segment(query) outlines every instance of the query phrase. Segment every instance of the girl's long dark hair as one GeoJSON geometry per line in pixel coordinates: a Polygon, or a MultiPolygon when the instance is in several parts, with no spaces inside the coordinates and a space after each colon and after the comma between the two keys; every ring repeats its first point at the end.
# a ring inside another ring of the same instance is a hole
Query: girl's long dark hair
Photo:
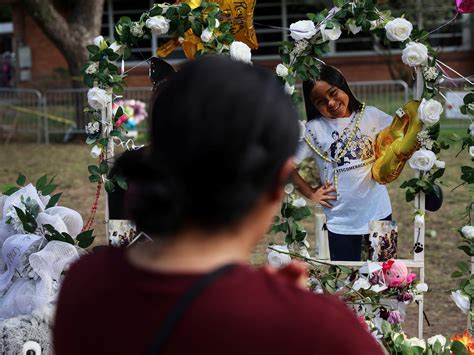
{"type": "Polygon", "coordinates": [[[356,97],[350,88],[345,78],[340,70],[332,66],[324,64],[318,66],[320,74],[319,79],[311,79],[303,82],[303,91],[307,120],[308,121],[322,116],[322,115],[313,103],[311,99],[311,92],[316,82],[320,80],[325,81],[331,85],[335,86],[345,92],[349,98],[349,109],[352,113],[360,110],[362,106],[361,102],[356,97]]]}

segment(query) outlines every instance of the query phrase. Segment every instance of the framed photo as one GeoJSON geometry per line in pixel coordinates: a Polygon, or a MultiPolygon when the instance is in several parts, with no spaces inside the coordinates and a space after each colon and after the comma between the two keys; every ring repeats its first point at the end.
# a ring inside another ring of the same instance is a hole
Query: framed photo
{"type": "Polygon", "coordinates": [[[108,244],[115,247],[127,247],[135,239],[136,233],[136,227],[134,222],[130,220],[109,220],[109,229],[108,244]]]}
{"type": "Polygon", "coordinates": [[[374,261],[384,261],[397,258],[397,247],[398,229],[395,221],[369,221],[369,234],[368,247],[369,251],[368,256],[369,260],[374,261]]]}

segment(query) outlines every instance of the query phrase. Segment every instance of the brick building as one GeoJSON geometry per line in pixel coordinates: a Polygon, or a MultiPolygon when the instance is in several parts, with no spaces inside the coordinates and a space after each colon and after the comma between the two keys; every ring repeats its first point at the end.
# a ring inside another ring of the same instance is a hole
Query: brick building
{"type": "MultiPolygon", "coordinates": [[[[13,38],[13,46],[16,56],[16,71],[15,82],[17,86],[41,88],[46,87],[59,87],[67,85],[66,62],[61,54],[43,33],[26,11],[15,5],[15,0],[0,0],[10,5],[12,10],[13,38]]],[[[397,79],[410,80],[410,74],[400,61],[400,51],[393,50],[391,54],[386,51],[377,50],[370,36],[351,36],[344,34],[338,41],[332,44],[331,53],[324,59],[329,63],[338,66],[350,81],[397,79]]],[[[306,12],[315,12],[330,5],[331,1],[316,0],[315,5],[309,6],[302,1],[282,0],[257,0],[254,16],[257,32],[260,47],[253,55],[254,63],[273,67],[278,61],[278,44],[288,38],[288,30],[270,28],[263,25],[287,27],[293,22],[305,18],[306,12]]],[[[462,15],[453,23],[434,33],[430,36],[433,45],[442,51],[441,60],[465,75],[474,75],[474,24],[474,17],[470,15],[462,15]]],[[[456,14],[452,2],[446,2],[445,8],[430,2],[423,4],[421,0],[405,0],[406,6],[400,6],[400,10],[391,8],[395,16],[403,12],[411,12],[412,16],[407,13],[407,17],[414,23],[422,23],[425,29],[431,30],[446,22],[456,14]],[[414,8],[415,3],[423,7],[423,11],[414,8]]],[[[103,13],[102,35],[111,36],[115,22],[123,15],[136,19],[153,4],[153,0],[136,0],[132,2],[123,0],[106,0],[103,13]]],[[[129,68],[138,64],[127,79],[128,86],[149,86],[148,67],[143,61],[151,56],[165,38],[153,39],[142,42],[139,48],[134,48],[131,59],[125,64],[129,68]]],[[[171,63],[177,64],[184,59],[183,53],[178,48],[168,59],[171,63]]]]}

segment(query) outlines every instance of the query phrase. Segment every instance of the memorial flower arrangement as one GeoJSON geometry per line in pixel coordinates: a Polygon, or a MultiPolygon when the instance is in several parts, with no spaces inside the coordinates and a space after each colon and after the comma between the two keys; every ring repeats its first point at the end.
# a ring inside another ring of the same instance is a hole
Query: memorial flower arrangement
{"type": "Polygon", "coordinates": [[[25,175],[19,174],[16,183],[6,186],[0,193],[0,247],[2,255],[0,259],[0,330],[3,335],[1,348],[8,353],[21,353],[26,339],[37,349],[41,349],[45,353],[52,353],[52,348],[50,331],[54,317],[56,299],[61,283],[70,264],[80,257],[95,239],[88,220],[85,224],[79,212],[58,204],[62,193],[54,193],[57,187],[53,179],[45,175],[39,178],[35,184],[27,183],[25,175]]]}
{"type": "Polygon", "coordinates": [[[148,115],[147,112],[145,103],[139,100],[133,100],[135,99],[127,100],[123,100],[122,99],[114,101],[112,108],[115,114],[121,106],[123,113],[117,120],[116,124],[119,126],[123,125],[124,128],[128,130],[136,130],[138,125],[145,120],[148,115]]]}

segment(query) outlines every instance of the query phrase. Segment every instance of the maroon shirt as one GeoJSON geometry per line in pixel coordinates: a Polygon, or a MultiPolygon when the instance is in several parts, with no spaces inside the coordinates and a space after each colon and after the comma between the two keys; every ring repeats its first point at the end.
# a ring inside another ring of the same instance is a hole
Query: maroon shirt
{"type": "MultiPolygon", "coordinates": [[[[244,265],[237,265],[205,290],[186,312],[168,340],[163,354],[204,354],[208,355],[263,354],[319,354],[358,355],[382,354],[378,345],[345,305],[334,297],[311,294],[298,288],[286,278],[244,265]]],[[[146,271],[135,267],[129,263],[123,250],[108,248],[83,257],[71,267],[61,289],[54,329],[55,355],[132,354],[146,354],[159,329],[161,322],[180,297],[201,274],[172,274],[146,271]]]]}

